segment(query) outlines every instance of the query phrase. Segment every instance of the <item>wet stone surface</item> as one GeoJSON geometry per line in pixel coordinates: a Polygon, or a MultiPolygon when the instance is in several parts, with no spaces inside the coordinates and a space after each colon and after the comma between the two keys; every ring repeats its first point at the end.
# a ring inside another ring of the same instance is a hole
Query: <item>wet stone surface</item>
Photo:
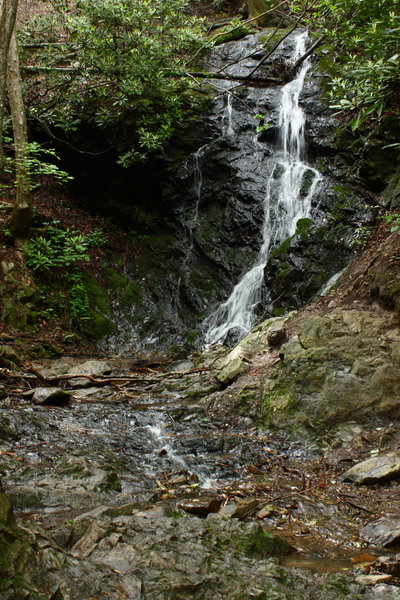
{"type": "MultiPolygon", "coordinates": [[[[279,439],[254,427],[236,426],[234,420],[213,419],[184,394],[184,375],[165,374],[172,387],[180,382],[181,392],[119,390],[107,385],[72,390],[70,403],[64,406],[37,406],[24,393],[0,409],[0,414],[10,433],[2,439],[0,457],[4,488],[12,499],[21,525],[37,540],[47,540],[35,559],[36,574],[30,574],[36,581],[45,576],[47,588],[64,600],[96,597],[101,589],[102,597],[116,600],[136,598],[146,600],[197,598],[201,600],[224,598],[337,599],[338,589],[347,589],[345,597],[357,600],[364,586],[354,581],[360,570],[347,578],[359,551],[359,529],[370,521],[370,512],[360,513],[360,500],[353,495],[354,484],[337,483],[337,474],[322,463],[321,451],[309,444],[279,439]],[[294,573],[293,566],[315,575],[294,573]],[[239,575],[232,581],[232,571],[239,575]]],[[[110,375],[124,376],[124,369],[115,365],[110,375]]],[[[397,577],[392,575],[388,583],[377,578],[376,585],[389,585],[397,577]]],[[[390,564],[390,553],[380,561],[390,564]]],[[[12,599],[0,590],[0,598],[12,599]]],[[[374,589],[370,579],[365,589],[374,589]]]]}

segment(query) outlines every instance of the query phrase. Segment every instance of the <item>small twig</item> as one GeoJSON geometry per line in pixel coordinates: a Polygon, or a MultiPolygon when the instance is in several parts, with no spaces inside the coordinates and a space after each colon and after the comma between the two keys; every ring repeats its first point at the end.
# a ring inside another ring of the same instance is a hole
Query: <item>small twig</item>
{"type": "Polygon", "coordinates": [[[374,511],[362,506],[352,502],[346,499],[344,499],[344,503],[345,502],[352,507],[357,509],[358,510],[364,511],[369,513],[373,513],[374,511]]]}
{"type": "Polygon", "coordinates": [[[317,485],[313,485],[315,486],[311,486],[306,489],[297,490],[289,494],[282,496],[277,496],[273,498],[270,499],[270,502],[274,502],[278,500],[281,500],[289,498],[300,494],[304,494],[304,493],[309,491],[314,488],[315,489],[319,486],[317,485]]]}

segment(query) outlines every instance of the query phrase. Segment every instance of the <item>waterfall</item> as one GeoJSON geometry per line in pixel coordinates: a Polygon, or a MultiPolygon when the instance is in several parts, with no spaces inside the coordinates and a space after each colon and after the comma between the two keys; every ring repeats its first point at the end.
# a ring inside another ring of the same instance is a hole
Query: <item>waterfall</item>
{"type": "Polygon", "coordinates": [[[205,147],[201,147],[198,151],[194,153],[193,158],[193,162],[194,184],[193,183],[195,198],[195,205],[191,222],[189,226],[191,231],[196,227],[198,219],[199,204],[201,199],[202,179],[202,164],[201,164],[203,149],[205,147]]]}
{"type": "MultiPolygon", "coordinates": [[[[278,112],[279,144],[277,151],[269,161],[266,190],[264,201],[264,217],[262,231],[262,243],[255,264],[236,285],[228,299],[209,316],[206,322],[208,328],[205,338],[206,343],[223,342],[230,331],[237,337],[246,334],[255,322],[255,309],[262,299],[264,272],[271,249],[295,233],[298,220],[309,216],[311,209],[311,201],[321,177],[318,171],[305,162],[305,115],[299,103],[299,98],[303,87],[306,74],[311,65],[310,58],[303,62],[295,78],[282,88],[278,112]]],[[[296,37],[291,59],[295,63],[306,51],[307,32],[299,32],[296,37]]]]}
{"type": "Polygon", "coordinates": [[[227,122],[226,129],[226,136],[230,136],[234,135],[233,119],[232,112],[232,95],[228,90],[227,92],[227,98],[226,113],[226,117],[225,117],[227,122]]]}

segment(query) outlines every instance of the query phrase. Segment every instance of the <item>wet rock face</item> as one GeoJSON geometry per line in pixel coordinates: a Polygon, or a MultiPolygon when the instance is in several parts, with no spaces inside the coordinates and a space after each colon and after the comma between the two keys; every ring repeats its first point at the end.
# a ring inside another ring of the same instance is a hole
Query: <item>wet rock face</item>
{"type": "Polygon", "coordinates": [[[264,389],[262,416],[266,423],[288,432],[318,432],[332,427],[351,418],[362,423],[386,414],[396,415],[400,408],[400,385],[398,377],[399,367],[397,350],[400,342],[399,328],[388,329],[386,320],[367,311],[336,309],[324,316],[312,316],[301,325],[298,335],[291,338],[281,349],[282,363],[275,372],[275,377],[267,380],[264,389]]]}
{"type": "MultiPolygon", "coordinates": [[[[198,151],[190,156],[164,183],[158,213],[165,215],[149,238],[140,241],[137,260],[124,273],[128,279],[124,288],[134,285],[132,297],[118,301],[119,305],[114,307],[117,332],[105,339],[105,348],[112,350],[124,345],[155,347],[168,346],[178,341],[189,349],[202,344],[202,321],[222,302],[227,299],[234,286],[254,264],[260,245],[270,158],[278,149],[277,107],[280,96],[280,87],[236,87],[232,95],[228,93],[231,83],[220,80],[210,115],[206,116],[202,139],[198,140],[198,151]]],[[[284,247],[275,249],[265,274],[266,284],[259,307],[260,315],[264,313],[269,299],[275,300],[274,309],[283,309],[300,306],[316,293],[319,287],[344,266],[355,253],[350,244],[354,228],[372,215],[364,210],[364,201],[345,183],[329,178],[320,187],[314,199],[312,222],[299,224],[299,231],[284,247]]],[[[302,100],[307,113],[310,165],[323,158],[330,165],[332,154],[337,152],[332,139],[337,124],[330,118],[328,109],[321,103],[318,74],[309,74],[302,100]]],[[[254,69],[264,54],[262,46],[268,36],[268,32],[261,35],[254,35],[216,47],[207,60],[206,69],[242,76],[254,69]]],[[[284,61],[291,57],[291,37],[267,60],[261,71],[268,76],[275,62],[284,61]]],[[[336,168],[334,178],[342,177],[344,171],[336,168]]]]}
{"type": "MultiPolygon", "coordinates": [[[[338,125],[323,100],[321,85],[321,75],[314,70],[306,81],[300,101],[306,116],[306,130],[308,159],[311,165],[315,165],[323,176],[312,199],[312,209],[309,218],[299,220],[295,234],[273,249],[265,269],[265,283],[276,315],[293,308],[298,309],[315,296],[332,276],[342,270],[357,253],[357,236],[374,224],[375,214],[368,193],[364,192],[365,182],[360,175],[360,165],[347,147],[339,148],[335,139],[335,133],[338,125]]],[[[308,192],[306,180],[304,193],[308,192]]]]}

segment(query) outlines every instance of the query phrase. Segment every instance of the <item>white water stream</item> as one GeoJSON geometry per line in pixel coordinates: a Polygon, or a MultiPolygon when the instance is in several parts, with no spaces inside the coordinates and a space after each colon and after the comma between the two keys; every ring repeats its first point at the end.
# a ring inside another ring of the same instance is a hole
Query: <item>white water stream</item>
{"type": "MultiPolygon", "coordinates": [[[[296,232],[297,220],[309,217],[311,209],[311,201],[321,177],[318,171],[305,162],[305,115],[299,103],[299,98],[302,91],[306,74],[311,64],[308,58],[303,63],[294,79],[282,88],[278,113],[279,135],[279,148],[269,161],[268,178],[264,203],[264,218],[262,230],[262,242],[256,262],[234,288],[230,296],[207,320],[208,328],[205,339],[206,343],[223,342],[230,330],[235,330],[235,335],[244,335],[250,330],[255,320],[255,309],[261,300],[265,269],[271,250],[296,232]]],[[[297,34],[291,59],[295,63],[306,51],[307,32],[297,34]]],[[[228,102],[228,125],[231,118],[231,106],[228,102]]]]}
{"type": "Polygon", "coordinates": [[[228,90],[227,95],[226,115],[225,119],[227,124],[226,127],[226,135],[230,136],[234,135],[233,119],[232,112],[232,95],[228,90]]]}

